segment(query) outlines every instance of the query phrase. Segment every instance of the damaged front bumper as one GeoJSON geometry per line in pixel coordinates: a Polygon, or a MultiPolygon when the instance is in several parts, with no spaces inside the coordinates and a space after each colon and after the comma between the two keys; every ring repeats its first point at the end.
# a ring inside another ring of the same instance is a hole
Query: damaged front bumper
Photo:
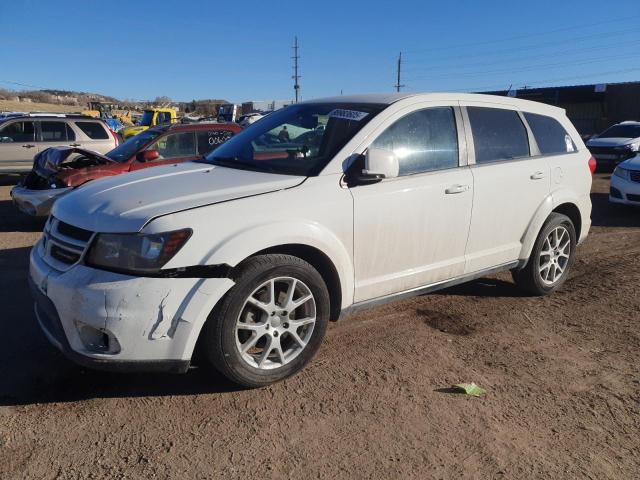
{"type": "Polygon", "coordinates": [[[74,189],[70,187],[41,190],[36,190],[30,189],[22,185],[17,185],[10,192],[13,202],[20,211],[29,215],[39,217],[49,216],[54,201],[74,189]]]}
{"type": "Polygon", "coordinates": [[[58,271],[46,263],[42,255],[43,249],[41,240],[32,250],[30,258],[30,283],[33,294],[37,319],[48,340],[75,362],[93,368],[121,371],[158,371],[183,372],[187,370],[200,331],[214,306],[233,285],[232,280],[225,278],[152,278],[136,277],[99,270],[78,264],[66,271],[58,271]]]}

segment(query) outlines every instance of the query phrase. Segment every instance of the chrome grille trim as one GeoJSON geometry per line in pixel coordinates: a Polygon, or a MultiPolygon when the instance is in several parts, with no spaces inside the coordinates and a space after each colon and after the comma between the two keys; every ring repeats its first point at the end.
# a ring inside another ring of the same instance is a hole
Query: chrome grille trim
{"type": "Polygon", "coordinates": [[[90,244],[95,236],[95,232],[91,235],[90,239],[86,242],[61,234],[58,228],[60,221],[51,215],[45,225],[39,252],[42,256],[43,260],[51,267],[59,271],[66,271],[82,261],[90,244]],[[78,257],[77,261],[70,263],[63,262],[53,257],[51,253],[51,249],[54,245],[61,250],[69,252],[69,254],[78,257]]]}

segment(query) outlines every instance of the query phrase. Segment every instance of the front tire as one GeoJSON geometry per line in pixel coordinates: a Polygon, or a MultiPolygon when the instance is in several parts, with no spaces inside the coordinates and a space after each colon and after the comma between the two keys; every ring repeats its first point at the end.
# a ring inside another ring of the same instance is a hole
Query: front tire
{"type": "Polygon", "coordinates": [[[512,271],[513,278],[518,287],[533,295],[540,296],[550,294],[558,288],[566,281],[570,269],[575,259],[576,241],[576,234],[574,225],[570,218],[562,214],[552,213],[543,226],[537,238],[526,266],[522,269],[512,271]]]}
{"type": "Polygon", "coordinates": [[[205,356],[215,369],[234,382],[246,387],[259,387],[273,383],[295,374],[309,362],[320,346],[329,321],[330,303],[328,290],[320,274],[308,263],[297,257],[279,254],[268,254],[250,258],[234,273],[233,278],[236,283],[212,312],[203,330],[203,344],[205,356]]]}

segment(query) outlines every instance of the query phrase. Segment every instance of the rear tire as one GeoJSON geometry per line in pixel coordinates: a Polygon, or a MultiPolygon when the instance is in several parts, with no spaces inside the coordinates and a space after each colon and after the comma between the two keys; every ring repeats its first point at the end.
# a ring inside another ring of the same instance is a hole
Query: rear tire
{"type": "Polygon", "coordinates": [[[575,258],[576,242],[575,228],[570,218],[558,213],[552,213],[545,222],[536,240],[529,258],[525,267],[519,270],[512,270],[512,276],[517,286],[532,295],[539,296],[550,294],[562,285],[566,280],[575,258]]]}
{"type": "Polygon", "coordinates": [[[293,375],[303,368],[315,354],[322,341],[329,321],[330,303],[328,290],[320,274],[308,263],[297,257],[279,254],[268,254],[250,258],[234,273],[233,278],[236,283],[212,312],[204,328],[201,344],[205,358],[221,373],[235,383],[250,388],[265,386],[293,375]]]}

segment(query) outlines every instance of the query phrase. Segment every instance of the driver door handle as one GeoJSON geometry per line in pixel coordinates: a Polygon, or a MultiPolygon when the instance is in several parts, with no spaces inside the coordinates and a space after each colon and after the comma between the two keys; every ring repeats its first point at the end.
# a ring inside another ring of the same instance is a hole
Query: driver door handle
{"type": "Polygon", "coordinates": [[[458,185],[454,185],[446,189],[445,192],[447,194],[455,194],[462,193],[469,190],[469,185],[465,185],[459,184],[458,185]]]}
{"type": "Polygon", "coordinates": [[[537,180],[542,179],[545,177],[545,173],[542,171],[538,171],[529,176],[533,180],[537,180]]]}
{"type": "Polygon", "coordinates": [[[36,146],[33,144],[26,144],[21,146],[24,148],[33,148],[36,146]]]}
{"type": "Polygon", "coordinates": [[[79,147],[82,145],[78,143],[73,143],[71,144],[70,145],[70,146],[75,147],[79,147]]]}

